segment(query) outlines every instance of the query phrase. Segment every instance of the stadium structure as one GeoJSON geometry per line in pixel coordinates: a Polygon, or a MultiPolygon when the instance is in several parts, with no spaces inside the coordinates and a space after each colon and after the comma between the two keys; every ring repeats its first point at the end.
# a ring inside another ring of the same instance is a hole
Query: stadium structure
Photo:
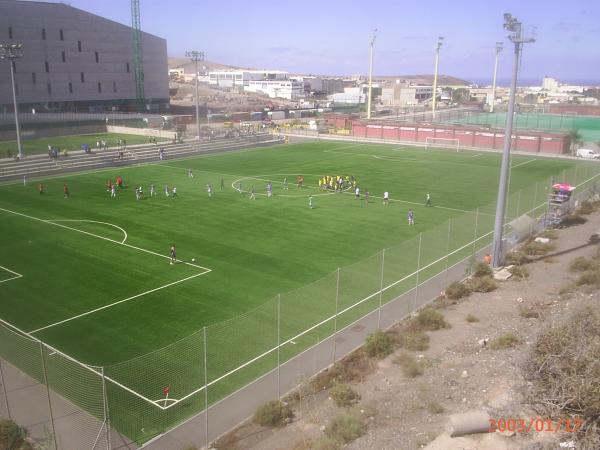
{"type": "MultiPolygon", "coordinates": [[[[133,110],[137,106],[132,28],[62,3],[12,0],[0,0],[0,42],[8,44],[22,44],[22,57],[14,62],[16,88],[20,112],[73,111],[84,112],[133,110]]],[[[143,88],[145,95],[145,110],[163,110],[168,108],[169,100],[167,48],[165,39],[142,32],[141,37],[142,58],[144,71],[143,88]]],[[[0,111],[9,112],[13,110],[13,103],[9,66],[5,63],[0,71],[0,111]]]]}

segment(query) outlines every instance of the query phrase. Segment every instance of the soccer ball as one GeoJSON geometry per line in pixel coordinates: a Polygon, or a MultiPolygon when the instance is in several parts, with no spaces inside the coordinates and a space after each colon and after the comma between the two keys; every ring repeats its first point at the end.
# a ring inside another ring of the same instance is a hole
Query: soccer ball
{"type": "Polygon", "coordinates": [[[195,258],[192,258],[191,261],[194,262],[195,262],[195,258]]]}

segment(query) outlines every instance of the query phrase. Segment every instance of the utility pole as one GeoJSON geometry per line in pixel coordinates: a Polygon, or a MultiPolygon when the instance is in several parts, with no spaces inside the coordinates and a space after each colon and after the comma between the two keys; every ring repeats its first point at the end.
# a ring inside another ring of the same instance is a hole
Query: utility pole
{"type": "Polygon", "coordinates": [[[11,78],[14,110],[16,134],[18,151],[18,158],[22,160],[24,156],[21,141],[19,119],[17,98],[16,95],[15,72],[15,61],[23,56],[22,53],[22,44],[6,44],[0,43],[0,61],[8,60],[10,65],[11,78]]]}
{"type": "Polygon", "coordinates": [[[368,93],[367,115],[367,119],[371,119],[372,95],[372,80],[373,58],[373,49],[376,38],[377,28],[373,32],[373,36],[370,43],[369,64],[369,70],[368,93]]]}
{"type": "Polygon", "coordinates": [[[503,42],[496,42],[495,50],[496,50],[494,70],[493,76],[492,89],[490,103],[490,113],[493,113],[495,102],[496,83],[497,77],[497,70],[498,66],[499,54],[503,49],[503,42]]]}
{"type": "Polygon", "coordinates": [[[504,13],[504,28],[510,32],[509,39],[514,45],[514,52],[513,69],[505,132],[500,178],[496,212],[492,253],[492,266],[495,268],[500,267],[503,260],[503,228],[506,204],[506,198],[508,187],[508,181],[510,174],[510,152],[512,140],[512,136],[516,91],[520,57],[523,44],[528,43],[535,42],[534,38],[523,37],[522,24],[510,14],[504,13]]]}
{"type": "Polygon", "coordinates": [[[186,56],[190,58],[195,64],[195,97],[196,119],[197,135],[199,140],[200,134],[200,129],[199,106],[199,83],[198,76],[199,78],[198,65],[198,61],[204,61],[204,52],[194,51],[187,51],[186,56]]]}
{"type": "Polygon", "coordinates": [[[439,56],[440,48],[442,48],[444,37],[439,36],[437,42],[435,62],[434,75],[433,89],[432,106],[432,119],[435,119],[436,103],[437,86],[438,74],[439,56]]]}

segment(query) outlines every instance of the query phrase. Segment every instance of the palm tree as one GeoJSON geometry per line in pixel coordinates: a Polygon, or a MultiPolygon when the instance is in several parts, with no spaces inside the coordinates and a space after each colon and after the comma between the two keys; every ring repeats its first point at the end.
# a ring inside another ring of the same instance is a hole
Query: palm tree
{"type": "Polygon", "coordinates": [[[575,153],[575,148],[578,144],[582,144],[583,142],[583,137],[578,129],[574,129],[570,130],[567,134],[570,140],[570,153],[573,154],[575,153]]]}

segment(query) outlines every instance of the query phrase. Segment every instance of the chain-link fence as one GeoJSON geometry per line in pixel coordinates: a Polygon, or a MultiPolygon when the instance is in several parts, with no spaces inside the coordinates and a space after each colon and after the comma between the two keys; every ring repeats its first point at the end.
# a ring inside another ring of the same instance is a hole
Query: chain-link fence
{"type": "MultiPolygon", "coordinates": [[[[79,448],[116,448],[125,439],[142,445],[182,423],[194,423],[195,439],[212,439],[246,416],[250,407],[282,395],[301,379],[325,368],[361,343],[365,333],[391,325],[434,299],[452,282],[462,279],[490,247],[496,207],[495,202],[470,211],[453,211],[449,220],[398,245],[384,249],[370,257],[337,270],[307,286],[276,296],[255,309],[231,320],[209,326],[166,347],[124,362],[102,368],[83,365],[41,342],[0,325],[0,356],[11,363],[0,365],[0,414],[32,427],[35,436],[64,448],[71,448],[60,443],[77,436],[79,448]],[[218,408],[245,395],[250,399],[234,408],[218,408]],[[35,410],[36,418],[28,418],[24,404],[35,410]]],[[[596,193],[596,181],[600,175],[600,165],[593,162],[578,162],[569,170],[512,193],[508,198],[505,224],[507,249],[548,225],[548,196],[555,182],[570,183],[577,186],[569,205],[573,207],[596,193]]]]}

